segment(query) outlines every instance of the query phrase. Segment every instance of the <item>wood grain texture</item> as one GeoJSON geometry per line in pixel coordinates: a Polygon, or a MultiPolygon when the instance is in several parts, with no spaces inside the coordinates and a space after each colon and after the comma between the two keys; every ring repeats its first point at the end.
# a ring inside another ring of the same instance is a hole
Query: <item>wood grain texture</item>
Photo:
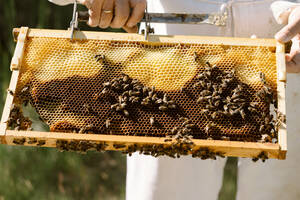
{"type": "MultiPolygon", "coordinates": [[[[81,140],[95,142],[105,142],[109,145],[106,150],[122,150],[125,148],[115,149],[112,144],[123,144],[127,145],[136,144],[142,145],[143,144],[156,144],[171,145],[173,142],[164,142],[164,138],[151,137],[139,136],[121,136],[117,135],[83,134],[51,132],[24,131],[23,131],[6,130],[5,143],[9,145],[14,145],[13,140],[15,138],[35,138],[38,140],[46,140],[44,147],[56,147],[56,141],[59,140],[68,140],[66,141],[81,140]]],[[[284,157],[278,155],[285,155],[285,152],[281,151],[279,144],[264,143],[244,142],[228,141],[208,140],[204,140],[194,139],[193,141],[196,149],[202,147],[206,147],[213,151],[217,152],[218,151],[224,153],[225,156],[248,157],[255,157],[262,151],[266,152],[269,158],[284,159],[284,157]]],[[[25,142],[24,145],[27,146],[36,146],[25,142]]]]}
{"type": "MultiPolygon", "coordinates": [[[[235,45],[242,46],[265,46],[276,47],[276,39],[259,39],[243,38],[221,37],[194,36],[169,35],[149,35],[148,42],[155,42],[178,43],[182,42],[187,43],[191,43],[214,44],[219,44],[235,46],[235,45]]],[[[74,39],[80,39],[78,40],[86,39],[105,40],[109,40],[132,41],[130,40],[139,41],[145,41],[144,36],[140,34],[124,33],[101,32],[81,31],[74,31],[74,39]]],[[[28,33],[28,37],[43,37],[66,38],[70,38],[70,31],[66,30],[41,29],[40,29],[29,29],[28,33]]],[[[15,38],[21,30],[19,28],[15,28],[13,32],[15,38]]]]}
{"type": "MultiPolygon", "coordinates": [[[[277,45],[276,52],[277,68],[278,76],[277,85],[278,105],[278,111],[284,116],[286,116],[286,96],[285,92],[286,86],[286,74],[285,53],[285,49],[284,44],[282,44],[278,42],[277,45]]],[[[282,152],[286,152],[287,150],[287,131],[286,122],[282,123],[280,127],[279,126],[278,137],[278,142],[280,146],[282,152]]],[[[283,158],[284,159],[285,154],[282,154],[283,158]]]]}
{"type": "MultiPolygon", "coordinates": [[[[7,124],[6,121],[8,120],[10,113],[10,109],[13,103],[14,96],[9,93],[11,92],[7,92],[7,95],[3,111],[0,126],[0,136],[3,135],[1,136],[5,135],[5,132],[7,128],[7,124]]],[[[15,93],[16,88],[19,75],[19,70],[13,70],[11,79],[9,87],[9,90],[15,93]]]]}
{"type": "Polygon", "coordinates": [[[10,67],[11,71],[14,70],[18,70],[20,66],[22,61],[25,48],[24,49],[27,36],[28,31],[28,27],[23,27],[20,29],[20,33],[18,34],[17,43],[14,53],[13,57],[12,58],[10,67]]]}

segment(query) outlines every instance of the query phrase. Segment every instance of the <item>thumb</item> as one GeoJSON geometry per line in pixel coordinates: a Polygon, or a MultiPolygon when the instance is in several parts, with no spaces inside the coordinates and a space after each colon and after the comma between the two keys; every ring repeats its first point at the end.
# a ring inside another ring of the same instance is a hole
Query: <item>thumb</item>
{"type": "Polygon", "coordinates": [[[289,41],[295,36],[299,33],[300,33],[300,7],[296,7],[292,12],[289,17],[289,21],[288,25],[287,25],[276,34],[275,37],[278,41],[285,43],[289,41]]]}

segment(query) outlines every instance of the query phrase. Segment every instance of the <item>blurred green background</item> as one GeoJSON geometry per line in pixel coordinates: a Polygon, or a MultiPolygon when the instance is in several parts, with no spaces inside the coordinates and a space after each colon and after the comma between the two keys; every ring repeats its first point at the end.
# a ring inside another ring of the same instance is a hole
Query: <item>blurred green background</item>
{"type": "MultiPolygon", "coordinates": [[[[0,145],[0,200],[23,200],[53,199],[57,200],[78,199],[125,199],[126,157],[118,152],[95,153],[91,152],[84,155],[75,153],[64,152],[62,153],[54,149],[22,147],[0,145]]],[[[15,46],[12,36],[12,29],[15,27],[25,26],[36,28],[67,29],[71,20],[72,12],[72,5],[61,7],[50,3],[46,0],[39,1],[33,0],[20,1],[14,0],[0,0],[0,90],[0,114],[2,111],[10,78],[9,65],[15,46]]],[[[233,158],[229,158],[224,169],[223,185],[219,194],[219,200],[234,200],[237,187],[237,159],[233,158]]],[[[80,24],[81,29],[86,30],[92,29],[84,24],[80,24]]],[[[122,31],[108,29],[107,31],[122,31]]]]}

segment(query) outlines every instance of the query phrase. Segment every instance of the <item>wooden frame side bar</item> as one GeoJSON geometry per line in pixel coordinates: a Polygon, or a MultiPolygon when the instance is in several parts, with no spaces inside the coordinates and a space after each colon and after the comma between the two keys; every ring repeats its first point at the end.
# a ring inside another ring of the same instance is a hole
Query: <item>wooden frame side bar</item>
{"type": "MultiPolygon", "coordinates": [[[[280,114],[286,118],[286,96],[285,92],[286,84],[286,74],[285,53],[285,48],[284,44],[278,42],[277,45],[276,51],[277,71],[278,75],[277,84],[278,104],[278,110],[280,114]]],[[[287,129],[285,119],[283,119],[279,128],[278,135],[278,142],[280,146],[280,152],[281,150],[280,158],[281,156],[283,160],[285,157],[287,150],[287,129]]]]}
{"type": "Polygon", "coordinates": [[[11,68],[12,74],[11,79],[8,91],[7,90],[7,95],[0,124],[0,136],[6,135],[5,134],[5,132],[7,128],[7,123],[6,123],[8,119],[10,114],[10,110],[13,102],[14,97],[13,95],[15,92],[19,75],[19,68],[21,64],[22,61],[25,48],[25,43],[27,36],[27,35],[29,28],[27,27],[22,27],[19,31],[17,42],[12,60],[11,61],[10,70],[11,68]],[[10,93],[12,92],[13,94],[10,93]]]}
{"type": "MultiPolygon", "coordinates": [[[[232,45],[246,46],[244,45],[251,46],[266,46],[275,47],[277,42],[273,39],[260,39],[242,38],[220,37],[195,36],[168,35],[149,35],[148,42],[154,42],[177,43],[193,43],[212,44],[216,44],[221,45],[219,44],[234,46],[232,45]]],[[[80,40],[84,39],[101,40],[131,41],[145,41],[144,35],[138,34],[122,33],[102,32],[79,31],[74,31],[74,39],[78,39],[80,40]]],[[[38,37],[61,38],[70,38],[70,31],[64,30],[39,29],[29,29],[28,37],[38,37]]],[[[16,27],[13,31],[14,38],[19,35],[20,29],[16,27]]]]}
{"type": "Polygon", "coordinates": [[[15,48],[14,54],[12,58],[10,67],[11,71],[19,69],[22,61],[25,48],[24,49],[26,39],[27,37],[28,29],[30,28],[26,27],[21,27],[19,35],[18,34],[17,44],[15,48]]]}
{"type": "Polygon", "coordinates": [[[19,75],[19,70],[13,70],[10,83],[9,88],[7,92],[7,95],[3,111],[0,126],[0,136],[4,136],[7,128],[7,124],[6,121],[8,120],[10,113],[11,105],[12,107],[14,96],[8,91],[12,91],[14,94],[15,92],[19,75]]]}
{"type": "MultiPolygon", "coordinates": [[[[109,145],[106,150],[124,150],[124,148],[117,149],[113,147],[113,144],[123,144],[127,145],[136,144],[162,144],[167,146],[172,144],[172,142],[164,142],[164,138],[153,137],[139,136],[132,136],[110,135],[86,134],[63,133],[55,132],[48,132],[26,131],[21,131],[7,130],[5,137],[5,144],[15,145],[13,142],[14,138],[20,139],[23,138],[34,138],[38,140],[46,140],[44,147],[56,147],[56,140],[78,141],[83,140],[83,141],[100,142],[105,142],[109,145]]],[[[222,141],[214,140],[214,141],[194,139],[195,149],[202,147],[206,147],[213,151],[217,152],[218,151],[224,153],[225,156],[251,157],[255,157],[263,151],[267,153],[269,158],[284,159],[278,155],[280,155],[280,148],[279,144],[265,143],[242,142],[232,141],[222,141]]],[[[36,146],[36,144],[29,144],[25,141],[24,146],[36,146]]]]}

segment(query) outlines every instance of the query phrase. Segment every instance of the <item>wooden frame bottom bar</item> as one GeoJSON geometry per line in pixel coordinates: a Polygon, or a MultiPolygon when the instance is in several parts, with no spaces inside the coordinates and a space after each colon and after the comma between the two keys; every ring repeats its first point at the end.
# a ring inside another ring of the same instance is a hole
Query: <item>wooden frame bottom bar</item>
{"type": "MultiPolygon", "coordinates": [[[[106,150],[124,150],[124,148],[114,148],[113,144],[123,144],[128,145],[135,144],[139,145],[148,144],[161,144],[166,146],[172,144],[172,141],[168,142],[163,141],[166,138],[139,136],[126,136],[116,135],[82,134],[69,133],[51,132],[23,131],[6,130],[6,135],[2,138],[2,144],[15,145],[13,142],[14,138],[19,139],[26,138],[26,142],[22,145],[29,146],[38,146],[35,144],[29,144],[27,139],[31,138],[35,138],[37,140],[45,140],[43,147],[56,147],[56,140],[77,141],[104,142],[108,145],[106,150]]],[[[281,150],[280,146],[279,144],[246,142],[228,141],[211,140],[207,140],[193,139],[194,145],[193,149],[204,147],[209,148],[211,151],[224,153],[225,156],[244,157],[255,157],[261,153],[261,152],[265,152],[269,158],[281,159],[285,159],[286,155],[286,150],[281,150]]]]}

